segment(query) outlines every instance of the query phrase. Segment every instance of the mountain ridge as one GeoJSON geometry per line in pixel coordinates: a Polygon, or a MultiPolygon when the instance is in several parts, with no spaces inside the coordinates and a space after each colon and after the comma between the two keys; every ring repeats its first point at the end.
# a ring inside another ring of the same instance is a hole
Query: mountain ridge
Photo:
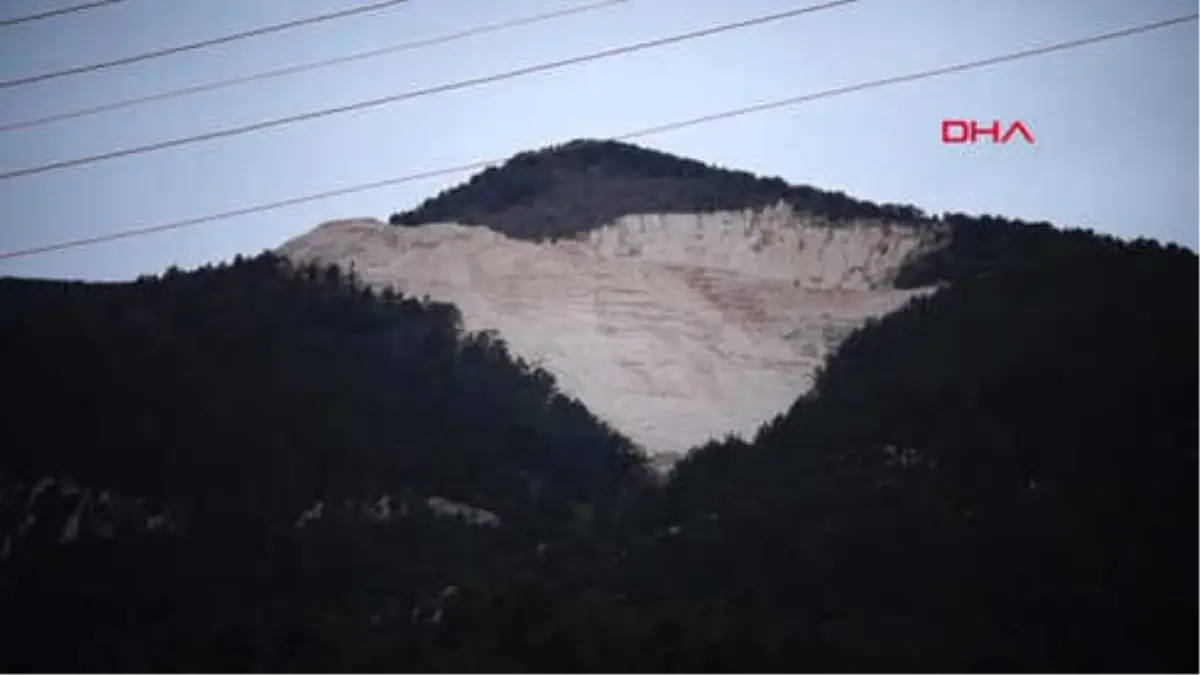
{"type": "MultiPolygon", "coordinates": [[[[848,222],[876,222],[928,231],[937,243],[902,267],[895,281],[897,288],[917,288],[995,272],[997,265],[1013,265],[1044,250],[1058,250],[1050,241],[1059,231],[1098,238],[1115,245],[1117,238],[1080,227],[1056,227],[1048,222],[1007,218],[991,214],[929,213],[912,204],[879,203],[803,184],[790,184],[781,177],[766,177],[619,141],[583,138],[518,153],[498,166],[491,167],[405,211],[392,212],[387,222],[405,228],[439,221],[484,226],[517,239],[540,241],[576,236],[636,213],[708,213],[725,210],[761,209],[782,202],[801,213],[835,227],[848,222]]],[[[1171,242],[1164,247],[1171,251],[1188,251],[1171,242]]]]}
{"type": "Polygon", "coordinates": [[[529,152],[515,174],[489,173],[496,187],[436,202],[450,221],[398,227],[370,219],[328,223],[294,243],[312,264],[271,254],[116,285],[0,279],[0,363],[9,395],[0,412],[0,623],[6,627],[0,667],[10,671],[842,671],[1196,671],[1197,581],[1198,256],[1179,247],[993,218],[945,214],[910,225],[772,199],[747,206],[757,184],[627,148],[584,144],[547,189],[537,172],[560,160],[529,152]],[[616,410],[635,383],[629,413],[688,412],[679,428],[709,440],[688,449],[664,476],[654,476],[634,441],[570,390],[607,393],[616,410]],[[528,355],[532,344],[588,366],[563,379],[528,355]],[[589,192],[587,165],[641,175],[589,192]],[[710,438],[743,423],[743,438],[710,438]],[[667,208],[705,201],[693,214],[667,208]]]}
{"type": "Polygon", "coordinates": [[[484,225],[515,238],[544,239],[571,235],[600,227],[628,214],[658,212],[672,213],[756,209],[783,202],[800,211],[830,218],[834,222],[847,218],[887,220],[914,224],[928,219],[921,210],[909,205],[875,203],[804,185],[790,185],[780,177],[764,178],[745,171],[735,171],[628,143],[594,139],[579,139],[517,154],[499,166],[486,169],[459,185],[445,190],[409,211],[391,214],[389,223],[407,226],[440,221],[484,225]]]}

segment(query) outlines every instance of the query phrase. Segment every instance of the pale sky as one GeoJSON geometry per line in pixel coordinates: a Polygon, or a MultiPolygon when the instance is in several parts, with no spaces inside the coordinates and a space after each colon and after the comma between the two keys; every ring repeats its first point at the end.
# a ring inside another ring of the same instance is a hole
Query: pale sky
{"type": "MultiPolygon", "coordinates": [[[[0,181],[0,252],[226,210],[517,152],[579,137],[603,137],[755,103],[980,58],[1193,12],[1195,0],[865,0],[856,4],[658,49],[212,142],[0,181]]],[[[1198,248],[1198,31],[1194,23],[992,68],[836,97],[641,139],[641,145],[876,201],[910,203],[931,212],[989,213],[1094,229],[1125,237],[1148,236],[1198,248]],[[1035,133],[1036,146],[942,146],[942,118],[1022,120],[1035,133]]],[[[630,0],[622,5],[421,50],[0,134],[0,172],[447,83],[809,4],[779,0],[630,0]]],[[[570,0],[415,0],[377,12],[91,74],[0,90],[0,124],[197,83],[390,45],[569,6],[570,0]]],[[[0,80],[146,51],[366,3],[362,0],[132,0],[114,6],[0,30],[0,80]]],[[[263,251],[330,219],[354,216],[386,217],[468,177],[461,173],[140,238],[0,262],[0,275],[118,280],[263,251]]],[[[14,17],[73,0],[2,0],[0,18],[14,17]]]]}

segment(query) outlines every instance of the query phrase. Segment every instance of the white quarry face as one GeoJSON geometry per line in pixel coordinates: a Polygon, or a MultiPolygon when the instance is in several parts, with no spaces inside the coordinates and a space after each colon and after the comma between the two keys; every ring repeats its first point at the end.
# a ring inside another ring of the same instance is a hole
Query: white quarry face
{"type": "Polygon", "coordinates": [[[560,387],[662,462],[714,437],[750,436],[811,386],[815,370],[839,341],[868,318],[892,311],[923,290],[903,291],[891,288],[891,280],[905,260],[933,244],[933,231],[873,221],[829,226],[781,206],[739,212],[631,215],[574,239],[540,243],[511,239],[486,228],[447,223],[398,228],[370,218],[330,222],[284,244],[277,252],[299,263],[337,263],[370,284],[457,305],[467,331],[495,330],[516,355],[553,373],[560,387]]]}

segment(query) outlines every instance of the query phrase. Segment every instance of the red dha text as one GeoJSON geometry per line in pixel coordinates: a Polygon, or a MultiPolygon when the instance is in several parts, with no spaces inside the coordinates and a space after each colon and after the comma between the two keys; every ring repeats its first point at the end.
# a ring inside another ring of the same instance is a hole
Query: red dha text
{"type": "Polygon", "coordinates": [[[993,120],[990,125],[984,126],[973,120],[942,120],[942,143],[947,144],[977,143],[980,136],[989,137],[993,144],[1006,144],[1016,136],[1022,137],[1026,143],[1032,145],[1036,142],[1028,128],[1022,121],[1016,121],[1012,123],[1005,129],[999,120],[993,120]]]}

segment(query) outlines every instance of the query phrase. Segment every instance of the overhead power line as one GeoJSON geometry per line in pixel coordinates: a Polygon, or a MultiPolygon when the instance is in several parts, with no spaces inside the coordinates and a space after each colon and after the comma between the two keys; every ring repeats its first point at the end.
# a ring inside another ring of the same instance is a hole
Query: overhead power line
{"type": "Polygon", "coordinates": [[[127,0],[93,0],[74,5],[47,10],[32,14],[12,18],[0,19],[0,27],[7,27],[21,24],[30,23],[55,17],[111,5],[126,1],[127,0]]]}
{"type": "MultiPolygon", "coordinates": [[[[1073,40],[1059,42],[997,56],[843,86],[645,128],[610,137],[614,140],[626,141],[697,125],[795,105],[870,89],[933,78],[1035,57],[1153,31],[1196,20],[1200,14],[1190,14],[1183,16],[1073,40]]],[[[155,234],[326,199],[358,193],[423,179],[481,169],[503,163],[507,158],[492,158],[365,183],[174,221],[116,231],[90,237],[71,239],[29,248],[0,252],[0,260],[20,258],[48,252],[95,245],[106,242],[155,234]]]]}
{"type": "Polygon", "coordinates": [[[370,100],[260,121],[254,123],[156,142],[93,155],[54,162],[0,173],[0,181],[129,156],[136,155],[244,134],[329,116],[372,108],[416,98],[463,89],[640,51],[776,21],[818,11],[855,3],[862,0],[832,0],[822,4],[808,6],[667,37],[632,44],[550,62],[546,62],[491,75],[413,90],[370,100]]]}
{"type": "Polygon", "coordinates": [[[409,1],[410,0],[382,0],[375,3],[323,14],[260,27],[222,36],[130,56],[13,79],[0,81],[0,89],[14,87],[117,67],[223,44],[350,16],[372,12],[409,1]]]}
{"type": "Polygon", "coordinates": [[[94,0],[73,5],[13,18],[0,19],[0,27],[5,27],[38,21],[72,13],[83,11],[108,5],[116,4],[126,0],[94,0]]]}
{"type": "Polygon", "coordinates": [[[165,100],[298,73],[444,44],[470,37],[496,32],[511,28],[528,25],[625,3],[630,0],[601,0],[598,1],[471,28],[430,38],[400,43],[385,47],[333,58],[305,63],[207,83],[166,90],[152,94],[17,122],[0,124],[0,132],[13,131],[125,108],[147,103],[165,100]]]}

